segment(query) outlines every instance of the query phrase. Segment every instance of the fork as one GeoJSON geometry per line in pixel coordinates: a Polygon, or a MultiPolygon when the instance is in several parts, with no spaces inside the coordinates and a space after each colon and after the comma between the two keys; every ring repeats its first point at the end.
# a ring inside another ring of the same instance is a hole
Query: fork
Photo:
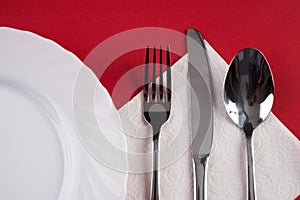
{"type": "Polygon", "coordinates": [[[160,46],[159,57],[160,58],[159,65],[159,81],[160,82],[156,83],[156,48],[154,45],[153,52],[153,68],[152,81],[150,85],[149,78],[149,63],[150,51],[148,45],[146,50],[145,69],[144,81],[143,96],[143,109],[144,117],[149,124],[151,124],[153,132],[153,164],[152,185],[151,200],[159,200],[159,196],[158,173],[158,156],[159,140],[160,130],[163,124],[169,119],[171,107],[171,78],[170,59],[170,55],[169,46],[167,46],[166,58],[167,74],[167,87],[163,87],[163,76],[162,69],[163,63],[162,46],[160,46]]]}

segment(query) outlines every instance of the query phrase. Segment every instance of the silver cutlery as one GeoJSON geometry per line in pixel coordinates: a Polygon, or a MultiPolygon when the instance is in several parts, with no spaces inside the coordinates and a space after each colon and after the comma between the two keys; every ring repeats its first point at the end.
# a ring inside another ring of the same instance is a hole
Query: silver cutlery
{"type": "Polygon", "coordinates": [[[167,78],[166,76],[167,83],[167,87],[163,87],[163,53],[162,48],[160,45],[159,58],[159,83],[156,82],[156,47],[153,48],[152,76],[152,80],[150,83],[149,76],[149,61],[150,51],[148,46],[146,50],[145,69],[144,81],[143,98],[143,109],[144,117],[149,124],[151,124],[153,132],[153,168],[152,183],[151,200],[159,200],[160,196],[159,192],[158,175],[158,165],[159,157],[158,153],[159,147],[159,138],[160,130],[162,126],[168,119],[170,115],[171,105],[171,78],[170,59],[170,55],[169,46],[167,46],[166,58],[167,72],[167,78]]]}
{"type": "Polygon", "coordinates": [[[207,199],[206,191],[207,183],[207,165],[213,138],[213,103],[212,96],[211,69],[209,65],[205,44],[199,32],[195,29],[188,29],[187,33],[188,55],[191,90],[191,113],[192,133],[193,137],[192,148],[193,158],[195,169],[194,168],[196,183],[195,195],[197,200],[202,200],[207,199]]]}
{"type": "Polygon", "coordinates": [[[244,130],[247,142],[247,170],[248,174],[247,191],[248,200],[256,200],[255,180],[255,176],[252,141],[253,130],[262,123],[268,115],[273,104],[274,96],[274,87],[272,75],[270,68],[265,58],[257,49],[248,48],[239,51],[232,61],[228,72],[226,78],[224,86],[224,101],[227,113],[234,122],[237,125],[244,130]]]}

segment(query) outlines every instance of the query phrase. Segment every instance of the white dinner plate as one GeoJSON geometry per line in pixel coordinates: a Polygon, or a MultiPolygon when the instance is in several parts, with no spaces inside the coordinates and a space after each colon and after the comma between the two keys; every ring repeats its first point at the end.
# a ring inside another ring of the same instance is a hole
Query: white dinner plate
{"type": "Polygon", "coordinates": [[[0,32],[0,199],[11,200],[78,200],[125,199],[126,170],[127,165],[126,152],[126,143],[121,129],[119,117],[108,93],[95,76],[78,58],[55,43],[29,32],[21,31],[9,28],[1,27],[0,32]],[[99,158],[86,140],[91,142],[91,137],[93,141],[92,147],[102,146],[104,140],[111,147],[116,147],[117,151],[108,156],[113,160],[118,160],[118,164],[122,166],[122,170],[118,169],[107,160],[99,158]],[[95,133],[101,133],[101,137],[94,138],[95,133]],[[93,130],[87,130],[83,127],[92,127],[93,130]],[[91,112],[95,113],[88,121],[91,112]],[[94,139],[103,139],[100,142],[94,139]],[[85,93],[89,95],[77,95],[85,93]],[[91,102],[91,104],[80,104],[85,103],[91,102]]]}

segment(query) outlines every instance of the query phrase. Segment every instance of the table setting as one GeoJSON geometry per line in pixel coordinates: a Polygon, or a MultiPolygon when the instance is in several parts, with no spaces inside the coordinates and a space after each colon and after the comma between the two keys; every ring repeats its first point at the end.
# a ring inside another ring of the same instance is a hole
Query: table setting
{"type": "Polygon", "coordinates": [[[103,200],[165,200],[176,199],[199,200],[270,199],[287,200],[300,199],[300,146],[297,119],[300,111],[298,90],[300,85],[297,77],[299,73],[296,62],[299,43],[296,36],[299,30],[293,26],[299,16],[294,12],[298,4],[295,0],[284,5],[279,2],[262,2],[260,6],[251,7],[249,3],[237,5],[233,2],[224,3],[192,2],[155,2],[170,14],[164,15],[148,2],[147,7],[135,1],[125,4],[119,1],[109,2],[93,1],[85,5],[71,1],[53,2],[43,6],[31,0],[26,3],[5,2],[0,15],[0,171],[0,199],[11,200],[103,200]],[[254,19],[262,19],[260,27],[247,13],[251,10],[258,14],[254,19]],[[285,38],[280,30],[286,28],[285,38]],[[274,31],[281,22],[282,28],[274,31]],[[230,10],[228,16],[223,13],[230,10]]]}
{"type": "MultiPolygon", "coordinates": [[[[222,91],[228,65],[214,50],[206,41],[207,54],[210,59],[210,64],[212,72],[214,116],[214,123],[213,140],[207,172],[207,199],[246,199],[247,194],[246,183],[247,178],[236,174],[238,170],[245,175],[247,174],[246,158],[246,139],[241,129],[233,123],[227,114],[223,101],[223,96],[222,91]]],[[[188,59],[186,55],[171,67],[174,75],[172,89],[179,99],[172,104],[170,119],[162,129],[161,133],[161,148],[167,147],[172,149],[173,152],[179,151],[177,155],[168,155],[168,159],[173,156],[173,160],[168,160],[171,164],[165,163],[161,170],[161,199],[193,199],[193,167],[191,147],[192,133],[192,128],[188,119],[189,111],[191,108],[186,88],[189,88],[188,83],[183,84],[183,78],[188,79],[188,59]],[[180,145],[188,148],[178,147],[173,139],[177,137],[181,141],[180,145]],[[182,114],[172,116],[172,112],[182,114]],[[173,142],[176,144],[175,147],[171,147],[173,142]],[[179,134],[182,136],[175,136],[179,134]]],[[[259,199],[283,199],[287,197],[278,197],[281,186],[277,185],[288,177],[292,177],[284,185],[290,184],[294,180],[294,175],[282,174],[291,172],[290,168],[276,173],[274,169],[282,170],[284,160],[278,157],[284,157],[290,153],[283,153],[292,145],[289,142],[281,147],[275,143],[282,141],[280,134],[286,134],[287,130],[274,115],[271,113],[267,120],[257,129],[253,139],[255,150],[255,155],[259,163],[256,166],[256,174],[261,173],[262,177],[256,179],[256,185],[261,185],[261,189],[257,188],[259,199]],[[278,158],[278,167],[275,167],[275,160],[268,157],[269,153],[278,158]],[[278,175],[283,176],[278,178],[278,182],[273,184],[271,180],[275,180],[278,175]],[[268,134],[269,131],[275,134],[279,134],[278,136],[268,134]],[[266,192],[272,188],[275,190],[266,192]]],[[[127,135],[129,152],[142,153],[150,152],[152,143],[151,138],[143,139],[142,136],[147,135],[151,135],[151,129],[145,126],[142,114],[142,93],[120,108],[119,112],[123,123],[124,130],[127,135]]],[[[129,156],[129,168],[137,172],[129,175],[127,183],[127,187],[128,199],[147,199],[150,193],[150,188],[146,186],[145,180],[151,181],[151,174],[140,172],[149,170],[144,166],[145,162],[151,167],[151,162],[146,157],[140,160],[133,157],[131,161],[129,156]],[[136,188],[140,188],[141,185],[145,186],[137,191],[136,188]]],[[[297,162],[295,159],[295,168],[297,172],[297,162]]],[[[297,158],[297,154],[291,157],[297,158]]]]}

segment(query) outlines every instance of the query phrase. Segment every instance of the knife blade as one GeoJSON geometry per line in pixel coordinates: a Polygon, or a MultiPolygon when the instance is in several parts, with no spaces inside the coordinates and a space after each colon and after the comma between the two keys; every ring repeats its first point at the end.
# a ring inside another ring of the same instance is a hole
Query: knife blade
{"type": "Polygon", "coordinates": [[[213,136],[213,111],[212,88],[211,68],[210,68],[205,44],[201,35],[196,29],[190,28],[187,32],[188,58],[191,89],[191,112],[192,134],[193,138],[192,145],[192,149],[195,172],[196,185],[195,194],[197,200],[205,200],[207,197],[206,193],[207,181],[207,164],[212,144],[213,136]]]}

